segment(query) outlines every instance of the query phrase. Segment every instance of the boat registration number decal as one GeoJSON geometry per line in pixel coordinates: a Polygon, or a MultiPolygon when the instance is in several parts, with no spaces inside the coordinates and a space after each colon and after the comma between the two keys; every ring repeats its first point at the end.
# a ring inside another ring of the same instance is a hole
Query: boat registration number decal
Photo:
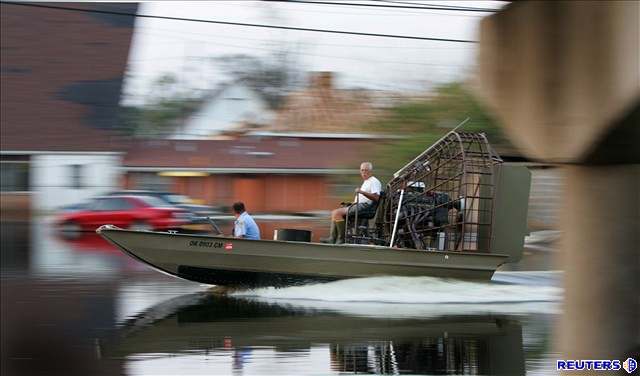
{"type": "Polygon", "coordinates": [[[194,247],[216,248],[221,248],[225,247],[223,242],[219,242],[196,240],[192,240],[190,241],[189,242],[189,246],[194,247]]]}

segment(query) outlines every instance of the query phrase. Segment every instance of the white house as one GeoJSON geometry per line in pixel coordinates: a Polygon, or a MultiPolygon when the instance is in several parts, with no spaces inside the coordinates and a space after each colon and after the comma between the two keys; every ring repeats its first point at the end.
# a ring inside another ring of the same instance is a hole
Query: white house
{"type": "Polygon", "coordinates": [[[112,190],[117,190],[120,182],[120,172],[119,167],[122,161],[122,153],[114,152],[86,152],[68,153],[46,153],[31,155],[31,175],[30,182],[32,190],[35,194],[32,199],[34,207],[44,210],[53,210],[60,206],[80,202],[112,190]]]}
{"type": "Polygon", "coordinates": [[[76,151],[32,150],[1,150],[2,189],[3,203],[10,203],[10,196],[27,196],[31,210],[38,212],[46,211],[53,211],[63,206],[78,203],[100,194],[117,189],[121,181],[121,173],[120,168],[124,153],[116,151],[76,151]]]}
{"type": "Polygon", "coordinates": [[[261,125],[270,123],[275,116],[269,108],[267,102],[254,90],[241,81],[237,81],[224,85],[209,98],[198,111],[191,116],[169,139],[206,139],[226,131],[231,131],[245,124],[261,125]]]}

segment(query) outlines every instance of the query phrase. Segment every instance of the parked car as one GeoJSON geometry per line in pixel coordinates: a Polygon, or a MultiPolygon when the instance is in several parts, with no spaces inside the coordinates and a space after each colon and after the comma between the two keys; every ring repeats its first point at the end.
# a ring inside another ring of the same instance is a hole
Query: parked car
{"type": "Polygon", "coordinates": [[[98,197],[89,202],[84,208],[77,211],[60,214],[57,219],[57,223],[63,232],[69,233],[94,230],[104,224],[112,224],[122,228],[126,228],[138,230],[160,230],[175,229],[191,222],[192,214],[183,209],[172,206],[157,198],[149,196],[114,195],[98,197]]]}
{"type": "Polygon", "coordinates": [[[222,214],[220,211],[206,205],[199,205],[191,203],[190,199],[186,196],[170,192],[162,191],[140,190],[123,190],[109,193],[108,195],[121,195],[144,196],[149,196],[158,198],[169,204],[186,210],[192,213],[197,217],[203,217],[222,214]]]}

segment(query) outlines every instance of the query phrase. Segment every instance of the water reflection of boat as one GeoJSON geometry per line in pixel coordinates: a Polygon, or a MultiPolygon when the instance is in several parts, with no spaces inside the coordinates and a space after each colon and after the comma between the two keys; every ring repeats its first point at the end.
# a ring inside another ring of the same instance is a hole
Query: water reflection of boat
{"type": "Polygon", "coordinates": [[[509,375],[525,374],[521,324],[513,318],[496,316],[454,316],[450,317],[397,319],[352,316],[329,310],[297,309],[290,306],[198,293],[183,296],[158,304],[122,326],[120,340],[114,351],[114,356],[143,356],[147,354],[185,355],[206,354],[210,360],[226,354],[236,361],[254,349],[272,349],[283,356],[290,352],[304,354],[319,346],[328,347],[327,360],[334,372],[363,372],[388,374],[401,372],[418,373],[463,373],[509,375]]]}
{"type": "Polygon", "coordinates": [[[115,246],[107,241],[105,239],[94,233],[79,233],[79,236],[72,238],[57,233],[56,238],[61,241],[75,251],[87,252],[110,253],[118,253],[119,249],[115,246]]]}

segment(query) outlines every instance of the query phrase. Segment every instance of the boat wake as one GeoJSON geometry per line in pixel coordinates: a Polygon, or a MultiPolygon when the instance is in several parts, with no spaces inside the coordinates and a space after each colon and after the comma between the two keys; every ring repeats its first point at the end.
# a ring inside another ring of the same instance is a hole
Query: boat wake
{"type": "Polygon", "coordinates": [[[490,283],[473,282],[431,277],[378,277],[343,280],[327,283],[281,288],[263,288],[233,292],[231,296],[295,306],[301,308],[338,310],[346,313],[365,316],[390,315],[394,317],[421,316],[436,316],[444,314],[497,313],[522,314],[531,312],[552,313],[559,312],[559,303],[563,297],[563,290],[559,285],[560,272],[502,272],[496,274],[490,283]]]}

